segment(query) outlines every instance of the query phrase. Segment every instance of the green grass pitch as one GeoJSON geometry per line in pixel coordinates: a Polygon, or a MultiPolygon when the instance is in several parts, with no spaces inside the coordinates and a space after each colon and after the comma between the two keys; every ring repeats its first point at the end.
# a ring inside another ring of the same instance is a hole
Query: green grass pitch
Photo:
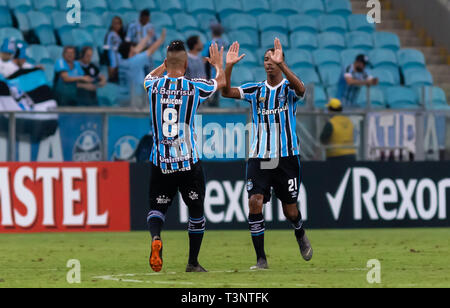
{"type": "Polygon", "coordinates": [[[256,262],[249,233],[245,231],[210,231],[206,233],[199,262],[211,272],[201,274],[183,273],[186,265],[188,241],[186,232],[163,232],[165,269],[159,274],[152,273],[148,265],[149,235],[145,232],[117,233],[53,234],[0,234],[0,287],[87,287],[224,287],[237,288],[284,287],[291,288],[314,287],[450,287],[450,229],[385,229],[381,230],[313,230],[308,232],[315,254],[310,264],[302,260],[292,231],[266,231],[266,247],[270,270],[254,272],[247,270],[256,262]],[[70,269],[66,267],[68,259],[78,259],[81,264],[81,284],[68,284],[65,277],[70,269]],[[381,284],[368,284],[366,277],[368,272],[367,263],[369,259],[378,259],[381,263],[381,284]]]}

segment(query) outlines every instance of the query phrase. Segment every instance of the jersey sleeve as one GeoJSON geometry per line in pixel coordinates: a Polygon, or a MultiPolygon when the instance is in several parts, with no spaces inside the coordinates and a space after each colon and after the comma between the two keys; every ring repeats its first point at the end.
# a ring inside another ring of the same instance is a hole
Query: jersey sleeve
{"type": "Polygon", "coordinates": [[[150,87],[151,87],[160,79],[159,77],[155,77],[150,74],[148,74],[145,79],[144,82],[144,87],[147,92],[150,87]]]}
{"type": "MultiPolygon", "coordinates": [[[[295,90],[290,84],[288,81],[288,95],[292,97],[292,101],[295,102],[297,102],[299,100],[304,99],[304,98],[306,94],[306,89],[305,87],[305,91],[302,96],[297,95],[296,91],[295,90]]],[[[303,81],[302,82],[303,84],[303,81]]]]}
{"type": "Polygon", "coordinates": [[[65,61],[63,59],[59,59],[59,60],[55,62],[55,65],[54,70],[55,68],[55,73],[67,72],[70,69],[65,65],[65,61]]]}
{"type": "Polygon", "coordinates": [[[203,102],[209,98],[216,92],[218,87],[217,82],[215,79],[210,80],[202,79],[191,79],[191,81],[194,86],[199,92],[200,103],[201,102],[203,102]]]}
{"type": "Polygon", "coordinates": [[[259,87],[259,84],[253,83],[248,83],[238,87],[238,89],[240,93],[241,99],[250,102],[252,102],[256,96],[257,91],[259,87]]]}

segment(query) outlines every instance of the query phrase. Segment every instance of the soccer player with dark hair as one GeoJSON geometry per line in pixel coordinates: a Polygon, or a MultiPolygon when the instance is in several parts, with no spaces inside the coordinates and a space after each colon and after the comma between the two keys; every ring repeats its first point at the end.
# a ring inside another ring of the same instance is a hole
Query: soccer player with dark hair
{"type": "Polygon", "coordinates": [[[207,271],[197,262],[205,228],[204,206],[205,184],[204,174],[197,149],[195,138],[194,117],[199,106],[219,89],[225,87],[226,83],[223,65],[223,48],[219,51],[217,44],[210,45],[210,57],[206,60],[218,70],[214,80],[184,78],[188,63],[188,56],[182,41],[173,41],[167,49],[167,56],[163,64],[150,73],[145,79],[145,88],[148,94],[150,104],[151,120],[154,136],[154,144],[150,159],[152,163],[152,176],[150,184],[150,210],[147,219],[152,239],[150,265],[155,272],[161,271],[163,265],[161,232],[167,211],[178,191],[181,195],[189,210],[189,223],[188,227],[190,247],[188,264],[185,272],[203,272],[207,271]]]}
{"type": "Polygon", "coordinates": [[[302,216],[298,208],[297,203],[301,180],[301,170],[299,146],[296,131],[296,111],[297,101],[305,95],[305,87],[303,83],[287,66],[280,41],[276,37],[273,48],[266,51],[264,58],[264,66],[267,73],[267,80],[259,83],[249,83],[236,88],[231,88],[231,77],[233,66],[241,60],[246,54],[239,56],[239,42],[233,43],[229,50],[226,60],[226,74],[227,84],[221,95],[225,97],[245,100],[251,103],[253,128],[250,155],[247,167],[247,188],[249,196],[249,225],[255,250],[257,255],[257,265],[251,269],[267,269],[268,265],[264,247],[264,237],[265,225],[263,213],[263,205],[270,201],[272,187],[275,191],[276,197],[281,200],[284,214],[292,224],[295,230],[295,235],[300,248],[301,254],[306,261],[311,260],[313,252],[311,245],[305,233],[303,226],[302,216]]]}

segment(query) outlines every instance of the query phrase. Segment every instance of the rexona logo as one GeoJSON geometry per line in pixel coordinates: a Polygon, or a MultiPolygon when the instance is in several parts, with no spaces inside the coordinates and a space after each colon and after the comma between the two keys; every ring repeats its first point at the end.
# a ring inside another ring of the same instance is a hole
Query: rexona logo
{"type": "Polygon", "coordinates": [[[447,218],[446,207],[446,195],[447,191],[450,187],[450,178],[440,180],[438,183],[428,178],[403,180],[404,179],[389,178],[377,179],[376,175],[369,168],[349,168],[346,172],[335,194],[327,193],[326,196],[335,220],[339,219],[347,189],[351,179],[353,191],[353,210],[354,220],[363,220],[363,207],[369,215],[370,220],[385,220],[387,221],[408,219],[413,220],[422,220],[426,221],[434,219],[444,220],[447,218]]]}
{"type": "Polygon", "coordinates": [[[121,163],[107,163],[91,164],[0,164],[0,232],[40,232],[63,231],[124,231],[129,230],[129,204],[128,165],[121,163]]]}

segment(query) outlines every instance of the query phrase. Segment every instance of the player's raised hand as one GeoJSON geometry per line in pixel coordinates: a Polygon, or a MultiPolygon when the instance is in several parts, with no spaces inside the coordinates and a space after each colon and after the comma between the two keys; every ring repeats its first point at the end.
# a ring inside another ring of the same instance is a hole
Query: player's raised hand
{"type": "Polygon", "coordinates": [[[274,45],[274,50],[275,50],[271,55],[271,59],[274,63],[279,64],[281,64],[284,60],[283,51],[281,43],[279,39],[280,38],[275,38],[274,45]]]}
{"type": "Polygon", "coordinates": [[[237,63],[242,60],[245,56],[245,54],[243,54],[240,56],[239,57],[239,52],[240,46],[238,42],[234,42],[230,47],[226,57],[226,64],[230,64],[233,65],[237,63]]]}
{"type": "Polygon", "coordinates": [[[213,66],[217,68],[219,67],[223,67],[223,56],[224,48],[222,47],[219,52],[218,46],[216,42],[214,42],[209,48],[210,57],[207,57],[206,60],[213,66]]]}

